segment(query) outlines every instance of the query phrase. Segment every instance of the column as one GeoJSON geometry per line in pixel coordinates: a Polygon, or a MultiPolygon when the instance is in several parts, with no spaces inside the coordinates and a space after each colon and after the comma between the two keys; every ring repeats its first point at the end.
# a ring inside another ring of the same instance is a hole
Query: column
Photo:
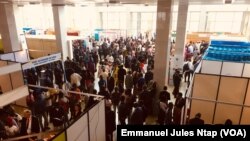
{"type": "Polygon", "coordinates": [[[179,0],[178,14],[177,23],[176,41],[175,54],[175,56],[173,60],[174,62],[174,68],[177,69],[181,69],[182,71],[182,68],[184,60],[184,47],[186,43],[186,27],[188,12],[188,6],[189,0],[179,0]]]}
{"type": "Polygon", "coordinates": [[[67,39],[67,31],[65,25],[66,21],[65,20],[65,16],[64,9],[65,5],[63,4],[52,4],[53,13],[54,21],[54,25],[56,40],[56,45],[61,49],[62,55],[62,59],[65,60],[69,53],[68,52],[67,39]]]}
{"type": "Polygon", "coordinates": [[[169,54],[171,43],[170,37],[171,33],[171,21],[172,9],[173,1],[171,0],[158,0],[157,7],[157,14],[156,33],[155,58],[154,74],[154,79],[157,83],[158,90],[162,90],[164,86],[168,84],[168,78],[169,68],[168,70],[169,64],[169,54]]]}
{"type": "Polygon", "coordinates": [[[21,48],[19,44],[18,36],[15,19],[13,5],[9,3],[0,3],[0,30],[3,46],[4,52],[6,53],[21,50],[21,48]]]}

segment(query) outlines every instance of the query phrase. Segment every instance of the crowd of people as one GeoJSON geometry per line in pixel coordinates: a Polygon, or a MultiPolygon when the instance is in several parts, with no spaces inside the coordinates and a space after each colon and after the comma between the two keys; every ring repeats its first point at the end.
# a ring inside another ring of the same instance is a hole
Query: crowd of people
{"type": "MultiPolygon", "coordinates": [[[[8,136],[25,135],[42,131],[50,130],[49,122],[53,124],[54,129],[69,125],[73,121],[77,120],[83,112],[93,106],[98,101],[95,97],[76,94],[79,92],[89,93],[104,96],[106,105],[106,125],[107,141],[111,141],[113,132],[116,128],[116,124],[127,125],[125,124],[141,125],[145,124],[146,118],[154,113],[156,107],[153,105],[157,105],[158,115],[157,124],[175,124],[179,125],[181,120],[181,111],[186,102],[183,94],[179,90],[182,77],[178,69],[173,77],[174,81],[174,89],[173,93],[175,100],[172,100],[166,85],[158,96],[157,91],[157,82],[154,81],[154,61],[155,39],[148,39],[140,37],[136,38],[129,37],[125,38],[121,37],[112,41],[105,37],[101,42],[97,42],[90,38],[91,47],[79,39],[73,43],[73,59],[68,58],[63,64],[60,61],[30,69],[24,72],[27,84],[38,85],[49,87],[49,89],[29,87],[30,94],[26,99],[27,105],[29,110],[25,110],[23,118],[17,119],[15,114],[12,115],[4,110],[1,116],[1,127],[11,126],[15,125],[16,127],[11,134],[6,134],[6,128],[2,131],[8,136]],[[66,93],[58,90],[58,88],[69,90],[76,93],[66,93]],[[32,124],[24,124],[32,117],[32,124]],[[116,123],[116,115],[118,115],[119,123],[116,123]]],[[[189,81],[195,65],[200,58],[189,52],[187,60],[189,65],[188,68],[182,69],[185,76],[185,81],[189,81]],[[191,64],[191,57],[193,62],[191,64]]]]}

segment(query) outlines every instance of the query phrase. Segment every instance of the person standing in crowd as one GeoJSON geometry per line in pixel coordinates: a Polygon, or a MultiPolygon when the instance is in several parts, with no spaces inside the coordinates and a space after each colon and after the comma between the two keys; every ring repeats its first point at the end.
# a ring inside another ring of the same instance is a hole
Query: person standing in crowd
{"type": "Polygon", "coordinates": [[[145,82],[147,85],[149,81],[152,80],[153,80],[153,73],[149,68],[145,74],[145,82]]]}
{"type": "Polygon", "coordinates": [[[60,90],[61,88],[62,90],[63,80],[63,72],[62,67],[61,69],[59,64],[57,64],[54,70],[55,82],[57,84],[60,90]]]}
{"type": "Polygon", "coordinates": [[[130,124],[133,125],[143,125],[145,121],[146,116],[145,112],[145,108],[143,108],[143,105],[141,101],[138,101],[140,102],[134,104],[134,108],[135,108],[132,114],[131,113],[130,124]]]}
{"type": "MultiPolygon", "coordinates": [[[[34,116],[32,114],[30,110],[24,110],[24,116],[21,121],[21,124],[20,135],[29,135],[34,133],[38,133],[40,132],[40,128],[38,118],[37,118],[34,116]]],[[[22,141],[27,141],[34,140],[30,138],[30,139],[25,140],[25,139],[22,141]]]]}
{"type": "Polygon", "coordinates": [[[174,87],[173,94],[175,98],[178,94],[179,92],[179,89],[181,81],[181,75],[179,70],[177,69],[176,69],[174,74],[173,77],[173,78],[174,87]]]}
{"type": "Polygon", "coordinates": [[[205,120],[201,119],[201,113],[197,113],[194,118],[190,119],[188,124],[191,125],[204,125],[204,121],[205,120]]]}
{"type": "Polygon", "coordinates": [[[189,83],[190,78],[190,74],[189,61],[188,61],[184,63],[183,67],[184,81],[187,82],[188,81],[189,83]]]}
{"type": "Polygon", "coordinates": [[[113,77],[112,75],[111,77],[111,73],[108,73],[107,84],[107,88],[108,86],[109,93],[112,93],[115,86],[115,81],[113,77]]]}
{"type": "Polygon", "coordinates": [[[73,75],[72,73],[70,77],[71,83],[71,85],[76,84],[77,87],[80,87],[81,83],[81,81],[82,77],[77,73],[73,73],[73,75]]]}
{"type": "Polygon", "coordinates": [[[173,103],[171,102],[169,103],[168,104],[166,112],[165,123],[165,125],[172,125],[173,123],[173,103]]]}
{"type": "Polygon", "coordinates": [[[170,99],[170,93],[166,90],[168,89],[167,86],[164,86],[163,91],[161,91],[159,95],[159,99],[163,99],[161,100],[165,101],[166,104],[168,104],[168,102],[170,99]]]}
{"type": "Polygon", "coordinates": [[[185,100],[182,96],[182,93],[178,93],[176,98],[173,114],[173,118],[174,124],[179,125],[180,125],[181,119],[181,115],[182,109],[185,104],[185,100]]]}
{"type": "Polygon", "coordinates": [[[120,101],[121,97],[121,93],[119,91],[118,87],[115,87],[115,91],[111,94],[111,98],[113,106],[114,111],[116,114],[116,110],[120,101]]]}
{"type": "Polygon", "coordinates": [[[82,110],[81,105],[82,104],[78,103],[74,105],[74,114],[72,115],[70,120],[74,120],[73,121],[77,120],[77,118],[79,118],[82,113],[81,108],[82,110]]]}
{"type": "Polygon", "coordinates": [[[106,105],[105,108],[106,109],[105,112],[105,117],[106,115],[105,121],[106,125],[105,123],[106,127],[105,125],[106,129],[106,141],[113,141],[113,133],[116,129],[115,116],[115,112],[111,110],[111,106],[110,108],[111,104],[110,106],[106,105]]]}
{"type": "Polygon", "coordinates": [[[127,117],[128,113],[128,108],[125,102],[125,96],[121,96],[120,103],[118,107],[118,118],[121,126],[122,125],[126,125],[126,122],[125,121],[127,117]]]}
{"type": "Polygon", "coordinates": [[[160,96],[159,99],[160,100],[159,105],[158,120],[157,119],[158,124],[163,125],[164,125],[165,118],[166,114],[167,106],[166,101],[166,97],[164,96],[160,96]]]}
{"type": "Polygon", "coordinates": [[[99,90],[103,89],[101,88],[106,88],[107,85],[105,80],[104,80],[102,75],[100,75],[100,79],[98,83],[99,87],[99,90]]]}
{"type": "Polygon", "coordinates": [[[118,85],[120,92],[123,92],[124,90],[124,78],[126,74],[126,70],[122,67],[124,66],[123,65],[119,66],[118,75],[118,85]]]}
{"type": "Polygon", "coordinates": [[[227,119],[224,124],[225,125],[233,125],[233,123],[231,119],[227,119]]]}
{"type": "Polygon", "coordinates": [[[132,72],[130,71],[128,71],[128,73],[125,78],[125,85],[126,89],[132,89],[133,87],[133,79],[132,72]]]}

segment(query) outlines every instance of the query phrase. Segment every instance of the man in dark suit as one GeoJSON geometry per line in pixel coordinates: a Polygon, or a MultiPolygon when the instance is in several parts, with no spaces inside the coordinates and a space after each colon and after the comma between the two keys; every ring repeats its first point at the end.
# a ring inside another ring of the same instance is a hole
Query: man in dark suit
{"type": "Polygon", "coordinates": [[[38,133],[40,132],[40,128],[38,118],[35,117],[31,115],[31,111],[29,110],[24,110],[24,116],[21,121],[21,126],[20,135],[26,135],[34,133],[38,133]]]}
{"type": "Polygon", "coordinates": [[[197,113],[194,118],[190,119],[189,122],[190,125],[204,125],[204,120],[201,119],[201,113],[197,113]]]}

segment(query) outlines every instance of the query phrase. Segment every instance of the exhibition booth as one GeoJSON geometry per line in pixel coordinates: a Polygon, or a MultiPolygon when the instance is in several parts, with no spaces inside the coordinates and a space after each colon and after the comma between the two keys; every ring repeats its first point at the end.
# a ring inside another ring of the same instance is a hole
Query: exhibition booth
{"type": "Polygon", "coordinates": [[[249,62],[250,50],[250,42],[230,41],[220,41],[211,41],[210,45],[203,58],[200,64],[200,68],[197,68],[196,72],[191,83],[191,87],[187,90],[186,97],[187,97],[184,118],[184,124],[188,118],[193,118],[197,113],[201,113],[202,117],[206,124],[224,124],[227,119],[231,119],[234,124],[238,124],[242,125],[246,124],[250,124],[250,82],[249,84],[250,76],[250,66],[249,62]]]}
{"type": "MultiPolygon", "coordinates": [[[[58,141],[69,141],[73,140],[75,141],[86,140],[90,141],[94,140],[99,141],[106,141],[105,114],[105,101],[103,98],[103,96],[85,93],[79,92],[69,91],[60,89],[56,89],[59,91],[91,97],[92,95],[96,99],[96,103],[90,108],[85,110],[83,114],[76,120],[72,122],[68,125],[64,124],[62,128],[44,133],[34,134],[12,138],[7,139],[10,140],[16,140],[23,139],[31,137],[38,137],[38,139],[58,141]]],[[[15,104],[23,107],[27,107],[26,102],[26,97],[29,93],[28,86],[29,88],[33,87],[45,89],[52,89],[47,87],[32,85],[25,85],[22,71],[28,69],[34,68],[39,66],[48,64],[56,62],[61,60],[61,53],[56,53],[58,54],[54,54],[31,60],[26,63],[21,64],[16,62],[6,61],[0,60],[0,85],[2,88],[3,93],[0,97],[0,107],[3,107],[9,104],[15,104]]]]}
{"type": "MultiPolygon", "coordinates": [[[[49,54],[53,54],[61,52],[61,48],[56,45],[56,40],[55,35],[24,35],[26,36],[26,40],[30,57],[30,58],[34,58],[33,59],[41,57],[46,56],[49,54]]],[[[78,36],[67,36],[67,48],[64,53],[65,55],[71,57],[69,58],[73,58],[73,43],[77,40],[81,40],[87,42],[88,42],[88,39],[84,37],[78,36]]]]}
{"type": "Polygon", "coordinates": [[[2,61],[1,59],[0,64],[0,85],[3,93],[4,94],[0,95],[0,107],[10,104],[16,101],[16,104],[24,106],[24,102],[25,103],[22,98],[28,95],[28,87],[25,85],[24,84],[22,70],[21,64],[19,63],[12,62],[8,61],[2,61]]]}

